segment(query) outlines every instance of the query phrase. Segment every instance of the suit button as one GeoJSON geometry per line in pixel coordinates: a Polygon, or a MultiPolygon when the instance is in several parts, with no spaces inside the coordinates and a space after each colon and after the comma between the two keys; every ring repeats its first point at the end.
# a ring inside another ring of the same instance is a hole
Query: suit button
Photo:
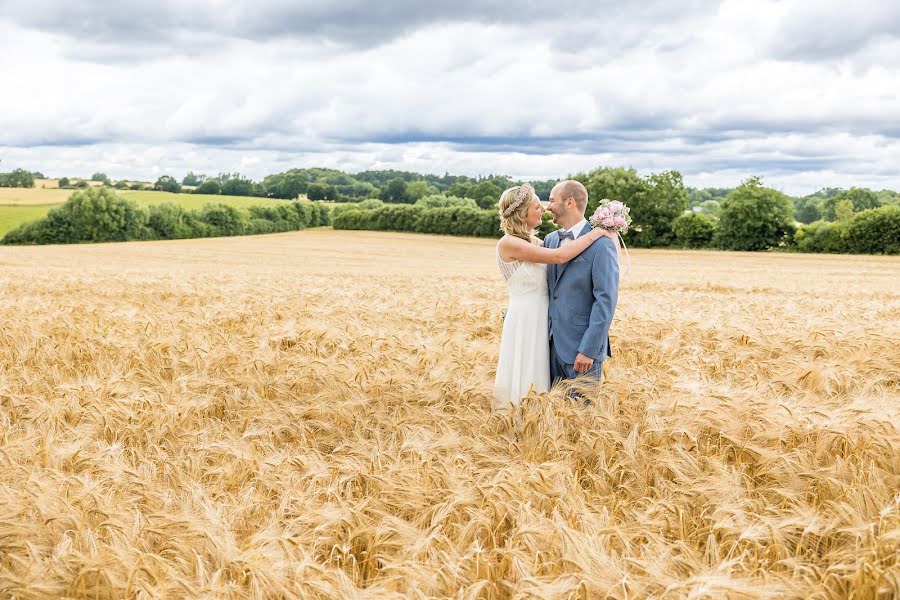
{"type": "Polygon", "coordinates": [[[553,299],[557,299],[558,297],[555,293],[553,296],[553,299]]]}

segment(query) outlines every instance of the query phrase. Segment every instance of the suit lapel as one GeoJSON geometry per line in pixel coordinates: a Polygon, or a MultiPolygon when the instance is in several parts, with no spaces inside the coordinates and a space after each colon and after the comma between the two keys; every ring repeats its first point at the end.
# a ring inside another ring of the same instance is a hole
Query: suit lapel
{"type": "MultiPolygon", "coordinates": [[[[571,261],[559,265],[559,266],[555,280],[557,283],[562,276],[571,261]]],[[[579,237],[587,233],[593,229],[588,221],[579,233],[579,237]]],[[[558,241],[558,235],[557,238],[558,241]]]]}

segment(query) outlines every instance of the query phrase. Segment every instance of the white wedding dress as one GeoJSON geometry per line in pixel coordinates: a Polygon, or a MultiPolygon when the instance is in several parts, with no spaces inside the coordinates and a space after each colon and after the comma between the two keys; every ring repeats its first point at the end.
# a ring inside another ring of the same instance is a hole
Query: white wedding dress
{"type": "Polygon", "coordinates": [[[493,410],[504,411],[518,407],[521,399],[532,388],[540,393],[550,389],[548,314],[548,292],[546,278],[546,265],[520,261],[504,262],[497,251],[497,259],[500,270],[507,283],[509,294],[509,306],[504,320],[494,388],[493,410]]]}

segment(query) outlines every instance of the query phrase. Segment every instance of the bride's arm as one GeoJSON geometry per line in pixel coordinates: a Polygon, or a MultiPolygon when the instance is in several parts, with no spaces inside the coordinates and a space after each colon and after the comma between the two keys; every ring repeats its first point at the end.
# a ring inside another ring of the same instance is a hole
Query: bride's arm
{"type": "Polygon", "coordinates": [[[595,241],[607,233],[605,229],[595,228],[562,248],[552,249],[531,244],[520,238],[508,235],[501,239],[500,246],[504,256],[502,258],[508,262],[518,260],[534,263],[551,264],[560,264],[568,262],[585,250],[595,241]]]}

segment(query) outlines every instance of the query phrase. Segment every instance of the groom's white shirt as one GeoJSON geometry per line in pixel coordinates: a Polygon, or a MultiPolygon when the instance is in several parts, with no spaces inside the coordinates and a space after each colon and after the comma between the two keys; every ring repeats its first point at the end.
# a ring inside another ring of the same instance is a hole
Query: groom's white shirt
{"type": "MultiPolygon", "coordinates": [[[[587,223],[587,220],[583,218],[571,228],[564,230],[572,233],[575,239],[579,238],[580,233],[587,223]]],[[[560,248],[566,245],[570,242],[569,238],[566,238],[560,241],[560,248]]]]}

